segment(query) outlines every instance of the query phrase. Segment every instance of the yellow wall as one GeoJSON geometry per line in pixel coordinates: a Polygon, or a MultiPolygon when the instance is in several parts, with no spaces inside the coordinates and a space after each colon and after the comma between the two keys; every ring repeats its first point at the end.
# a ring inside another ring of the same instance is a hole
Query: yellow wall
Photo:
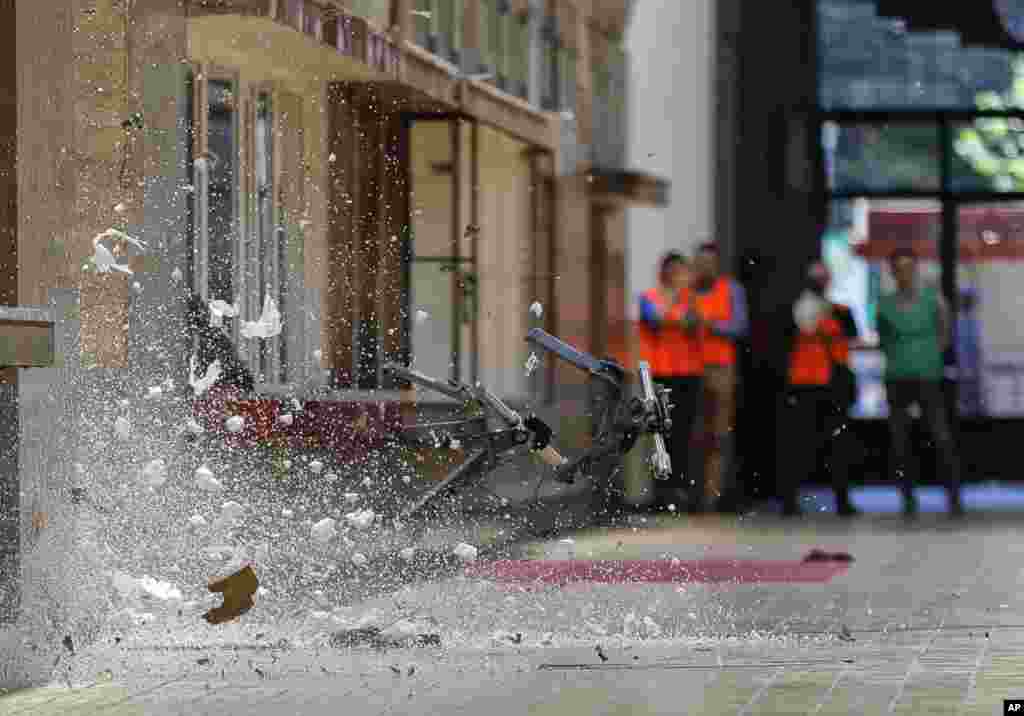
{"type": "Polygon", "coordinates": [[[529,353],[524,339],[530,323],[529,307],[535,299],[531,290],[533,249],[530,216],[530,168],[524,153],[525,145],[489,127],[479,126],[479,173],[480,233],[478,247],[480,302],[479,324],[481,380],[501,395],[511,397],[525,396],[528,388],[524,366],[529,353]]]}

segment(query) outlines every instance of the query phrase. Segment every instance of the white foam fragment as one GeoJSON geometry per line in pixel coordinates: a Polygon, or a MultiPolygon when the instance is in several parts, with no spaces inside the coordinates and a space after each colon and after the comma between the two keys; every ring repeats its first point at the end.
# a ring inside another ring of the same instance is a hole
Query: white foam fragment
{"type": "Polygon", "coordinates": [[[167,478],[167,469],[165,461],[161,458],[157,458],[145,464],[140,472],[140,479],[143,484],[150,487],[158,487],[164,484],[167,478]]]}
{"type": "Polygon", "coordinates": [[[283,461],[283,465],[286,469],[290,469],[293,465],[292,461],[287,459],[283,461]]]}
{"type": "Polygon", "coordinates": [[[286,508],[283,508],[281,512],[282,516],[286,518],[290,518],[294,516],[294,511],[290,509],[286,508]]]}
{"type": "Polygon", "coordinates": [[[180,268],[175,268],[171,274],[171,279],[175,282],[181,282],[183,279],[183,274],[180,268]]]}
{"type": "Polygon", "coordinates": [[[224,490],[224,486],[220,481],[216,479],[212,471],[207,466],[203,465],[195,470],[196,483],[199,488],[206,491],[215,492],[224,490]]]}
{"type": "Polygon", "coordinates": [[[465,561],[475,561],[478,556],[478,549],[475,547],[466,543],[459,543],[453,550],[454,555],[465,561]]]}
{"type": "Polygon", "coordinates": [[[267,339],[281,334],[283,326],[280,312],[269,292],[265,297],[264,305],[259,319],[255,321],[242,321],[240,328],[240,333],[242,337],[250,339],[256,338],[267,339]]]}
{"type": "Polygon", "coordinates": [[[109,239],[124,241],[140,248],[145,248],[145,243],[115,229],[109,229],[93,237],[94,253],[92,260],[98,273],[109,273],[112,269],[132,276],[133,272],[126,264],[118,264],[112,251],[100,242],[109,239]]]}
{"type": "Polygon", "coordinates": [[[154,399],[162,397],[163,393],[162,387],[158,386],[153,386],[148,388],[147,395],[148,399],[154,399]]]}
{"type": "Polygon", "coordinates": [[[525,365],[525,370],[526,376],[531,376],[539,365],[540,361],[536,353],[532,352],[531,353],[525,365]]]}
{"type": "Polygon", "coordinates": [[[529,311],[538,319],[542,318],[543,313],[543,305],[538,301],[536,301],[531,304],[529,311]]]}
{"type": "Polygon", "coordinates": [[[279,415],[278,421],[283,425],[290,426],[293,424],[294,419],[292,415],[288,413],[279,415]]]}
{"type": "Polygon", "coordinates": [[[406,561],[410,561],[414,558],[416,550],[412,547],[403,548],[399,553],[399,554],[402,559],[406,561]]]}
{"type": "Polygon", "coordinates": [[[245,418],[241,416],[230,416],[225,422],[226,429],[230,432],[236,434],[242,432],[245,426],[245,418]]]}
{"type": "Polygon", "coordinates": [[[663,632],[661,626],[654,621],[650,616],[645,616],[643,619],[643,624],[645,628],[647,637],[651,637],[656,638],[661,636],[663,632]]]}
{"type": "Polygon", "coordinates": [[[311,471],[315,474],[319,474],[323,470],[324,466],[323,462],[319,460],[313,460],[309,466],[311,471]]]}
{"type": "Polygon", "coordinates": [[[238,521],[245,515],[245,509],[242,505],[235,501],[228,501],[223,504],[221,510],[221,516],[224,520],[233,521],[238,521]]]}
{"type": "Polygon", "coordinates": [[[346,503],[351,504],[356,504],[361,499],[361,495],[358,493],[350,492],[346,492],[343,497],[346,503]]]}
{"type": "Polygon", "coordinates": [[[202,395],[219,380],[222,374],[222,368],[219,360],[215,360],[210,363],[202,376],[197,375],[197,359],[194,354],[190,359],[189,384],[193,389],[196,396],[202,395]]]}
{"type": "Polygon", "coordinates": [[[190,417],[183,427],[183,431],[196,436],[203,434],[206,430],[194,419],[190,417]]]}
{"type": "Polygon", "coordinates": [[[351,560],[356,566],[360,567],[365,566],[368,562],[368,558],[363,554],[358,552],[352,555],[351,560]]]}
{"type": "Polygon", "coordinates": [[[336,527],[336,521],[331,518],[325,518],[311,526],[311,534],[312,538],[322,543],[328,542],[337,534],[336,527]]]}
{"type": "Polygon", "coordinates": [[[314,351],[313,352],[313,358],[317,361],[321,361],[323,355],[322,350],[318,349],[314,351]]]}
{"type": "Polygon", "coordinates": [[[131,430],[131,422],[126,418],[122,416],[116,419],[114,425],[114,430],[117,437],[122,440],[127,440],[130,438],[131,430]]]}
{"type": "Polygon", "coordinates": [[[337,474],[333,472],[328,472],[325,476],[325,480],[332,483],[336,482],[340,478],[337,474]]]}
{"type": "Polygon", "coordinates": [[[345,517],[346,521],[349,525],[358,529],[366,529],[370,527],[377,516],[372,510],[367,509],[346,514],[345,517]]]}
{"type": "Polygon", "coordinates": [[[193,514],[188,520],[191,527],[197,529],[203,527],[207,525],[207,521],[202,515],[198,514],[193,514]]]}
{"type": "Polygon", "coordinates": [[[411,475],[406,474],[402,476],[402,482],[407,485],[411,484],[412,479],[411,475]]]}
{"type": "Polygon", "coordinates": [[[430,314],[426,311],[421,309],[416,311],[415,316],[415,323],[421,325],[430,319],[430,314]]]}

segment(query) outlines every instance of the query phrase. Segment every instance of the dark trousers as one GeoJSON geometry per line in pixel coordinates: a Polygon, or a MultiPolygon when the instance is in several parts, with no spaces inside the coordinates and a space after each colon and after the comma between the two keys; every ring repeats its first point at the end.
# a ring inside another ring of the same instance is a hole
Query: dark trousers
{"type": "Polygon", "coordinates": [[[671,390],[671,401],[674,407],[671,412],[672,426],[671,438],[667,447],[672,463],[672,477],[668,480],[655,482],[656,491],[664,492],[675,489],[693,490],[690,484],[689,466],[693,455],[691,447],[699,408],[702,380],[699,376],[654,376],[653,380],[671,390]]]}
{"type": "Polygon", "coordinates": [[[784,394],[777,427],[779,452],[777,472],[780,492],[786,509],[791,510],[798,508],[799,487],[820,468],[824,468],[830,476],[839,507],[849,506],[849,469],[853,457],[852,440],[845,411],[835,402],[833,391],[827,386],[788,386],[784,394]]]}
{"type": "Polygon", "coordinates": [[[904,499],[909,508],[913,502],[913,476],[906,467],[912,419],[907,409],[915,402],[919,405],[922,417],[929,429],[936,444],[940,460],[946,472],[946,485],[953,507],[958,507],[961,476],[961,466],[951,433],[941,382],[932,380],[886,380],[887,400],[889,407],[890,451],[890,475],[900,480],[904,499]]]}

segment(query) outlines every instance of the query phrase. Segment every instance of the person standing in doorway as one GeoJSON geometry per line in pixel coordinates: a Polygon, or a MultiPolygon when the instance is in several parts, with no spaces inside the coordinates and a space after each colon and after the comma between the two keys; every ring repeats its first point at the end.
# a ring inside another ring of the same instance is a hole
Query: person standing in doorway
{"type": "Polygon", "coordinates": [[[693,311],[692,272],[686,259],[680,252],[669,252],[661,259],[658,285],[640,296],[639,336],[641,359],[649,363],[653,380],[671,391],[672,413],[672,433],[669,448],[673,476],[668,480],[655,482],[655,505],[662,510],[674,506],[681,509],[689,504],[687,469],[692,453],[690,448],[697,414],[702,372],[701,357],[693,311]]]}
{"type": "Polygon", "coordinates": [[[710,242],[700,246],[695,261],[695,298],[696,322],[704,371],[702,404],[705,459],[703,479],[702,502],[696,509],[713,510],[722,508],[722,494],[729,486],[733,457],[733,438],[737,381],[737,341],[747,336],[748,316],[745,292],[737,280],[720,271],[720,257],[717,244],[710,242]]]}
{"type": "Polygon", "coordinates": [[[961,466],[952,435],[941,383],[944,372],[943,352],[950,347],[952,317],[948,306],[936,287],[920,285],[915,253],[903,248],[893,253],[889,263],[897,290],[880,298],[878,309],[878,329],[880,346],[885,358],[885,384],[889,409],[890,447],[890,471],[902,484],[904,516],[915,517],[918,509],[913,482],[906,465],[911,424],[910,409],[915,403],[933,435],[946,475],[950,514],[957,517],[964,515],[960,495],[961,466]]]}
{"type": "Polygon", "coordinates": [[[799,503],[799,488],[822,462],[830,474],[839,516],[848,517],[858,514],[849,499],[850,436],[846,426],[849,411],[856,399],[855,382],[849,370],[850,343],[857,339],[857,328],[850,309],[844,305],[832,303],[826,298],[831,277],[825,265],[818,260],[808,268],[808,285],[793,305],[786,389],[779,424],[779,444],[783,446],[777,471],[783,500],[783,516],[796,516],[802,513],[799,503]]]}

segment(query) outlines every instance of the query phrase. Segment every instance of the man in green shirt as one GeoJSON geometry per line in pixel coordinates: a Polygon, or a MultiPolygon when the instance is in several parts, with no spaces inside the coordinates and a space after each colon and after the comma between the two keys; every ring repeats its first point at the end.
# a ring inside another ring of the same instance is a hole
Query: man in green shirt
{"type": "Polygon", "coordinates": [[[951,338],[951,320],[949,308],[936,287],[919,285],[915,254],[902,248],[890,256],[890,266],[897,288],[895,292],[881,297],[878,308],[878,327],[880,347],[885,357],[885,377],[890,429],[890,464],[893,475],[901,479],[905,515],[912,518],[918,512],[913,490],[913,481],[906,468],[911,419],[909,409],[915,402],[934,437],[946,473],[950,510],[952,516],[962,516],[963,510],[960,499],[960,463],[953,441],[941,385],[944,371],[943,352],[949,347],[951,338]]]}

